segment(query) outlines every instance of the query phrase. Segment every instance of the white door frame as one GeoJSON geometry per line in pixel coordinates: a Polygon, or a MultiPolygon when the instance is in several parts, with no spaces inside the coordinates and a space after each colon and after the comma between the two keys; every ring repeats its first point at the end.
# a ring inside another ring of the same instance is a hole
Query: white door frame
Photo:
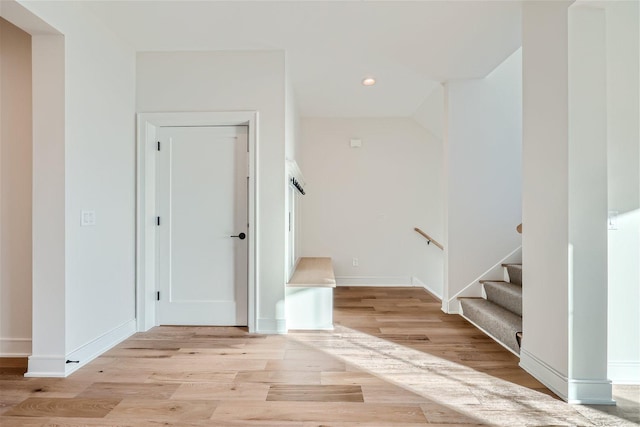
{"type": "Polygon", "coordinates": [[[173,126],[248,126],[249,160],[248,217],[248,327],[250,332],[255,332],[256,322],[256,250],[257,246],[256,231],[256,184],[257,112],[187,112],[137,113],[137,156],[136,191],[136,315],[138,331],[145,331],[158,325],[156,294],[156,256],[158,248],[156,244],[156,158],[157,146],[156,131],[158,127],[173,126]]]}

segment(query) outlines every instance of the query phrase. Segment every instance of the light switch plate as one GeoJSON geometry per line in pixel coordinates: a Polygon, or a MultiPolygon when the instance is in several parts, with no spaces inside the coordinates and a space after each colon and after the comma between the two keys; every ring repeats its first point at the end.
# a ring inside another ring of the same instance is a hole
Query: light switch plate
{"type": "Polygon", "coordinates": [[[81,213],[81,226],[94,226],[96,223],[96,216],[95,211],[89,210],[82,210],[81,213]]]}

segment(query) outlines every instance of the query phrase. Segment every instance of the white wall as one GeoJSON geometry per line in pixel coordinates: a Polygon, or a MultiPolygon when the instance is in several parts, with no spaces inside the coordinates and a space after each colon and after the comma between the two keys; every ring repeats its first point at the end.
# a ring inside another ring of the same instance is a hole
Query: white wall
{"type": "MultiPolygon", "coordinates": [[[[44,168],[52,174],[45,180],[45,171],[34,171],[34,307],[50,306],[52,311],[39,311],[34,317],[34,353],[31,357],[29,371],[31,375],[66,375],[101,351],[133,332],[135,313],[134,239],[135,201],[134,187],[135,59],[134,51],[106,29],[79,3],[19,2],[23,7],[64,34],[64,64],[59,63],[60,58],[49,58],[48,64],[64,72],[64,112],[56,111],[56,122],[47,123],[56,135],[64,133],[64,145],[39,143],[44,136],[36,126],[36,115],[44,121],[41,114],[49,108],[36,108],[36,98],[45,106],[49,100],[58,101],[60,95],[47,92],[49,79],[41,68],[46,66],[47,60],[37,66],[34,54],[34,163],[44,162],[44,168]],[[96,211],[97,224],[92,227],[80,227],[80,214],[83,209],[96,211]],[[80,365],[64,366],[65,358],[80,360],[80,365]],[[54,222],[60,212],[64,213],[64,225],[54,222]],[[56,261],[55,265],[44,260],[47,254],[56,261]],[[60,198],[59,185],[64,186],[64,196],[60,198]],[[60,255],[59,244],[64,244],[64,256],[60,255]],[[62,200],[65,204],[62,211],[56,209],[62,200]],[[55,272],[56,276],[48,275],[44,271],[55,272]],[[60,120],[64,120],[64,128],[60,128],[60,120]],[[45,205],[52,212],[43,212],[45,205]],[[63,276],[62,285],[56,280],[63,276]],[[52,196],[50,203],[43,202],[52,196]],[[50,287],[57,282],[56,290],[50,287]]],[[[34,37],[34,50],[40,58],[45,58],[53,40],[39,40],[37,45],[34,37]]]]}
{"type": "Polygon", "coordinates": [[[609,378],[614,382],[629,382],[640,383],[640,232],[640,116],[639,53],[640,27],[639,22],[640,14],[638,2],[608,2],[606,6],[607,101],[608,178],[609,210],[618,212],[617,229],[608,232],[609,242],[609,320],[608,339],[609,378]]]}
{"type": "Polygon", "coordinates": [[[438,84],[425,99],[412,116],[416,121],[432,133],[437,138],[442,141],[444,138],[445,116],[444,99],[444,85],[438,84]]]}
{"type": "Polygon", "coordinates": [[[287,161],[284,188],[286,208],[284,212],[285,216],[285,277],[287,281],[293,273],[296,261],[300,255],[301,232],[300,227],[301,222],[300,207],[302,196],[290,185],[289,178],[294,175],[298,181],[302,181],[300,161],[300,121],[296,96],[291,77],[290,69],[287,63],[286,69],[285,84],[285,157],[287,161]]]}
{"type": "Polygon", "coordinates": [[[285,63],[284,52],[279,51],[241,52],[187,52],[139,53],[137,60],[137,112],[222,111],[258,111],[257,172],[257,279],[258,311],[257,328],[259,332],[271,332],[284,331],[284,260],[285,252],[284,237],[285,199],[283,190],[285,179],[285,63]]]}
{"type": "Polygon", "coordinates": [[[31,220],[32,172],[32,91],[31,36],[0,17],[0,222],[0,356],[26,356],[31,354],[32,318],[31,304],[32,274],[31,220]]]}
{"type": "Polygon", "coordinates": [[[565,379],[568,374],[568,291],[567,287],[568,267],[568,112],[568,2],[540,3],[526,3],[523,12],[523,235],[523,286],[523,332],[526,337],[521,350],[521,365],[540,379],[547,371],[559,373],[555,385],[546,380],[545,385],[554,387],[556,392],[567,396],[568,386],[565,379]]]}
{"type": "MultiPolygon", "coordinates": [[[[522,103],[521,92],[522,55],[519,49],[484,79],[448,82],[445,88],[447,99],[445,157],[445,175],[447,182],[447,235],[445,242],[448,263],[445,296],[448,300],[474,282],[485,272],[520,246],[520,236],[515,229],[521,222],[521,191],[522,103]]],[[[455,304],[448,306],[446,301],[442,301],[445,311],[455,310],[455,304]]]]}
{"type": "Polygon", "coordinates": [[[302,256],[332,256],[338,284],[410,284],[412,276],[428,286],[435,294],[441,294],[443,253],[412,230],[418,226],[440,242],[443,236],[442,151],[441,143],[412,119],[407,118],[353,119],[305,118],[301,119],[302,163],[308,190],[302,201],[302,256]],[[362,148],[350,148],[351,138],[362,139],[362,148]],[[358,258],[359,266],[353,267],[353,258],[358,258]]]}
{"type": "Polygon", "coordinates": [[[300,138],[299,134],[300,120],[296,95],[291,78],[291,73],[287,64],[285,79],[285,158],[298,161],[300,150],[300,138]]]}

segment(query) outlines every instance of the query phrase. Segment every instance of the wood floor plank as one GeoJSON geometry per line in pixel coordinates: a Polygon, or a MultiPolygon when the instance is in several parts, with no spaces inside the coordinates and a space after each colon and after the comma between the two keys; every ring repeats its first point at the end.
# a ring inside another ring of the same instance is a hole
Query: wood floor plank
{"type": "Polygon", "coordinates": [[[248,383],[241,383],[235,382],[233,383],[187,383],[180,385],[171,398],[175,400],[206,400],[213,401],[217,400],[224,401],[233,401],[237,400],[250,401],[265,401],[270,386],[266,384],[248,383]]]}
{"type": "Polygon", "coordinates": [[[178,388],[179,384],[155,383],[133,383],[111,382],[98,382],[93,384],[80,394],[79,397],[87,399],[92,399],[108,397],[117,397],[121,399],[127,397],[134,397],[146,399],[168,399],[178,388]]]}
{"type": "Polygon", "coordinates": [[[482,424],[482,420],[473,417],[471,413],[467,414],[456,411],[444,405],[441,405],[430,403],[420,405],[429,423],[442,423],[464,425],[473,425],[482,424]]]}
{"type": "Polygon", "coordinates": [[[305,385],[292,384],[288,385],[272,385],[269,390],[266,401],[292,401],[331,402],[364,402],[361,386],[357,385],[305,385]]]}
{"type": "Polygon", "coordinates": [[[120,399],[107,398],[103,399],[79,398],[72,399],[66,398],[37,398],[33,397],[25,400],[3,414],[3,416],[44,417],[72,417],[101,418],[108,414],[120,401],[120,399]]]}
{"type": "Polygon", "coordinates": [[[236,382],[254,383],[277,384],[285,383],[286,384],[302,384],[311,385],[315,384],[320,385],[322,372],[318,371],[239,371],[236,377],[236,382]]]}
{"type": "Polygon", "coordinates": [[[385,384],[385,381],[369,373],[360,371],[356,371],[354,372],[322,372],[321,377],[321,383],[324,385],[347,385],[351,384],[355,385],[374,384],[385,384]]]}
{"type": "Polygon", "coordinates": [[[325,423],[340,422],[385,422],[392,426],[394,422],[405,423],[425,423],[426,419],[419,405],[385,405],[361,403],[306,402],[263,402],[262,402],[256,401],[249,404],[234,402],[221,402],[214,412],[213,418],[220,420],[232,419],[268,421],[312,421],[325,423]]]}
{"type": "Polygon", "coordinates": [[[268,361],[265,369],[269,371],[303,371],[307,372],[312,371],[317,371],[342,372],[346,370],[345,363],[335,359],[328,359],[324,358],[320,360],[314,359],[294,359],[272,360],[268,361]]]}
{"type": "Polygon", "coordinates": [[[174,399],[168,400],[128,399],[123,399],[106,417],[110,419],[115,418],[120,418],[134,420],[163,420],[177,418],[183,420],[202,420],[209,419],[212,415],[218,403],[217,401],[197,400],[178,400],[174,399]]]}
{"type": "Polygon", "coordinates": [[[389,384],[379,385],[381,384],[364,384],[361,386],[364,399],[365,402],[370,403],[400,404],[407,403],[415,403],[417,404],[428,403],[430,400],[426,398],[408,390],[389,384]]]}
{"type": "Polygon", "coordinates": [[[180,384],[185,383],[201,382],[208,383],[217,382],[226,383],[230,383],[234,381],[238,371],[217,371],[201,372],[197,372],[155,372],[149,376],[145,382],[176,383],[180,384]]]}
{"type": "Polygon", "coordinates": [[[45,397],[50,398],[54,397],[61,398],[70,398],[76,396],[90,386],[92,382],[75,380],[70,379],[64,383],[57,379],[51,378],[35,378],[7,380],[1,382],[0,401],[9,397],[15,400],[17,398],[23,400],[29,397],[45,397]]]}
{"type": "Polygon", "coordinates": [[[235,360],[244,359],[276,360],[284,358],[285,350],[281,348],[277,349],[269,348],[261,348],[264,346],[252,346],[246,347],[244,346],[240,348],[230,348],[220,349],[216,348],[204,349],[196,349],[184,348],[179,350],[174,356],[184,357],[185,355],[194,356],[219,357],[224,358],[224,357],[235,360]]]}
{"type": "Polygon", "coordinates": [[[47,422],[47,418],[34,417],[12,416],[3,416],[0,420],[2,427],[44,427],[47,422]]]}

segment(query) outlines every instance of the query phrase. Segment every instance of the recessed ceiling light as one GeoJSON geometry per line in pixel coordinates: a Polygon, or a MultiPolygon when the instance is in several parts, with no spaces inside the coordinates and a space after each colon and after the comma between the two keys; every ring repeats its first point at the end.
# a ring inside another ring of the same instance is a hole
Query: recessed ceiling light
{"type": "Polygon", "coordinates": [[[365,86],[371,86],[375,85],[376,81],[376,79],[372,77],[367,77],[362,80],[362,84],[365,86]]]}

